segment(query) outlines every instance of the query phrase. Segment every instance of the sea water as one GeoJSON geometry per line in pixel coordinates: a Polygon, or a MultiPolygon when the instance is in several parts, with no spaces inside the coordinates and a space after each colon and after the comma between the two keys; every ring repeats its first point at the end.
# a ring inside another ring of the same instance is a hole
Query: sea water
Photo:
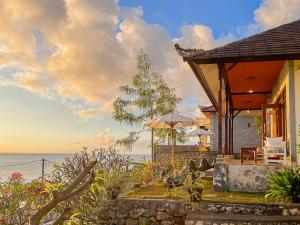
{"type": "MultiPolygon", "coordinates": [[[[42,173],[42,159],[45,159],[45,164],[44,171],[46,175],[52,173],[50,172],[54,169],[54,165],[62,163],[66,157],[71,156],[71,154],[50,154],[38,153],[34,154],[26,153],[0,153],[0,181],[5,181],[11,173],[16,172],[20,172],[23,174],[25,181],[30,181],[41,177],[42,173]]],[[[123,157],[129,157],[132,161],[136,162],[140,162],[144,160],[144,159],[148,160],[151,158],[150,155],[136,154],[127,154],[123,157]]]]}

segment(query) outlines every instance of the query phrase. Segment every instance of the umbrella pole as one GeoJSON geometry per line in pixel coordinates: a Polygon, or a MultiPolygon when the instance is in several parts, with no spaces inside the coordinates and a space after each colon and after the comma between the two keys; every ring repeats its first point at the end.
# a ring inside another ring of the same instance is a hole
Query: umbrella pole
{"type": "Polygon", "coordinates": [[[172,164],[173,172],[175,169],[175,159],[174,144],[174,139],[173,130],[173,126],[171,126],[171,133],[172,147],[172,164]]]}

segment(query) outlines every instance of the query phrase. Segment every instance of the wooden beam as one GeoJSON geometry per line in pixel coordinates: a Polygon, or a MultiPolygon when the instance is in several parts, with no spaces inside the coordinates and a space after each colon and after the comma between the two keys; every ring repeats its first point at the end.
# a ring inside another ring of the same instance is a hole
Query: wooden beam
{"type": "Polygon", "coordinates": [[[214,96],[212,91],[209,86],[205,78],[203,73],[199,67],[199,65],[195,64],[192,62],[188,62],[188,63],[193,71],[195,75],[205,92],[208,97],[216,110],[217,111],[218,111],[218,107],[217,102],[214,96]]]}
{"type": "Polygon", "coordinates": [[[296,53],[292,54],[288,54],[290,55],[284,54],[271,55],[251,56],[244,56],[232,57],[228,56],[211,58],[205,57],[201,58],[197,58],[197,55],[184,57],[185,62],[186,61],[192,61],[199,64],[219,64],[241,62],[248,62],[267,61],[274,61],[291,60],[295,60],[300,59],[300,53],[296,53]]]}
{"type": "Polygon", "coordinates": [[[234,108],[234,110],[243,111],[247,110],[251,111],[258,110],[262,110],[262,108],[234,108]]]}
{"type": "Polygon", "coordinates": [[[235,62],[233,63],[227,68],[226,72],[228,72],[234,68],[234,67],[239,63],[235,62]]]}
{"type": "Polygon", "coordinates": [[[221,65],[222,69],[222,74],[225,86],[225,90],[226,96],[230,97],[229,98],[230,105],[233,105],[233,101],[231,93],[231,89],[229,83],[228,75],[224,64],[221,64],[222,66],[221,65]]]}
{"type": "Polygon", "coordinates": [[[243,110],[237,110],[239,111],[234,114],[233,112],[233,118],[234,118],[243,110]]]}
{"type": "Polygon", "coordinates": [[[268,91],[265,92],[251,92],[253,93],[247,92],[239,92],[231,93],[231,95],[268,95],[272,93],[268,91]]]}
{"type": "Polygon", "coordinates": [[[223,124],[222,117],[222,94],[223,86],[222,88],[223,83],[223,79],[222,79],[224,64],[218,64],[219,78],[219,82],[218,99],[218,155],[223,155],[222,144],[222,122],[223,124]]]}

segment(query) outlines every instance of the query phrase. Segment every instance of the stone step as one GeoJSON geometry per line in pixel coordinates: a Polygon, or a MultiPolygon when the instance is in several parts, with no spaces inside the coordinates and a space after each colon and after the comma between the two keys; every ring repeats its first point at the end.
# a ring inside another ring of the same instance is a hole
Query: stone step
{"type": "Polygon", "coordinates": [[[214,168],[212,168],[210,169],[205,171],[205,177],[213,177],[214,172],[214,168]]]}
{"type": "Polygon", "coordinates": [[[200,176],[202,178],[200,179],[211,180],[213,179],[214,169],[214,168],[212,168],[203,172],[202,171],[200,176]]]}
{"type": "Polygon", "coordinates": [[[185,221],[185,225],[300,225],[300,216],[252,216],[246,215],[224,214],[204,214],[188,213],[185,221]]]}

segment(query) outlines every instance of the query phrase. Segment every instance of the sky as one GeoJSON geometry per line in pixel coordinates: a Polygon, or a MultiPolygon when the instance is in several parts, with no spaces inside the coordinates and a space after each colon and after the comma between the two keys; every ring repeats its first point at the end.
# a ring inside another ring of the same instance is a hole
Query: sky
{"type": "MultiPolygon", "coordinates": [[[[207,1],[189,0],[41,0],[0,0],[0,152],[49,152],[62,153],[80,151],[84,145],[89,148],[110,146],[117,139],[124,136],[134,128],[115,122],[112,118],[112,103],[119,94],[119,85],[129,84],[131,78],[135,73],[135,58],[141,48],[149,54],[153,62],[153,69],[161,73],[170,86],[176,89],[176,94],[182,97],[183,101],[178,107],[178,111],[194,117],[200,116],[198,105],[209,105],[208,100],[189,67],[184,63],[174,50],[174,44],[178,43],[185,48],[195,48],[210,49],[248,36],[300,18],[300,0],[213,0],[207,1]]],[[[131,153],[149,153],[149,134],[144,134],[131,153]]]]}

